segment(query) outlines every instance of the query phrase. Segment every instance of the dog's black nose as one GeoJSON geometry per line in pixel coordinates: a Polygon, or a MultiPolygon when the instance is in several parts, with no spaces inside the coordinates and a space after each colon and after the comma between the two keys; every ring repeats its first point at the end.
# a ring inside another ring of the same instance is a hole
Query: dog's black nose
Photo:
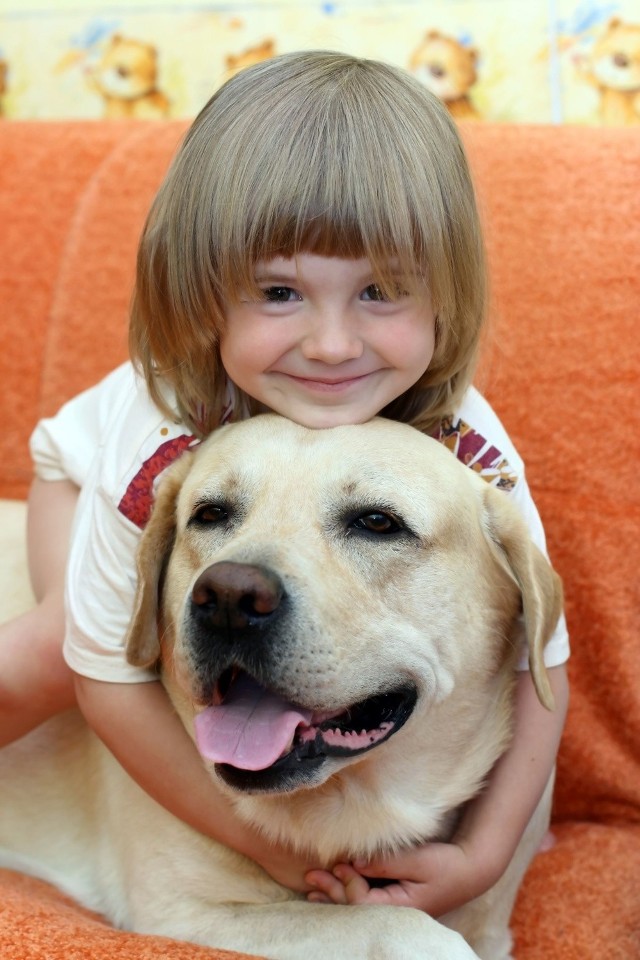
{"type": "Polygon", "coordinates": [[[192,602],[212,626],[233,629],[243,629],[262,626],[278,609],[284,593],[284,588],[278,576],[268,569],[259,566],[230,562],[220,562],[210,566],[199,576],[192,590],[192,602]]]}

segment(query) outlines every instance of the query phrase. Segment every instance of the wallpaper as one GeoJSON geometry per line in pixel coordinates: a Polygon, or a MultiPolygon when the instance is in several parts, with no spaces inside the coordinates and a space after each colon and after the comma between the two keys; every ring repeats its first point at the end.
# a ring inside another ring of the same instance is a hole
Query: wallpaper
{"type": "Polygon", "coordinates": [[[223,80],[249,63],[295,49],[335,49],[389,61],[408,69],[445,101],[453,115],[480,121],[622,125],[640,124],[640,0],[431,0],[317,2],[310,0],[233,0],[223,3],[161,0],[0,0],[0,115],[18,119],[193,116],[223,80]]]}

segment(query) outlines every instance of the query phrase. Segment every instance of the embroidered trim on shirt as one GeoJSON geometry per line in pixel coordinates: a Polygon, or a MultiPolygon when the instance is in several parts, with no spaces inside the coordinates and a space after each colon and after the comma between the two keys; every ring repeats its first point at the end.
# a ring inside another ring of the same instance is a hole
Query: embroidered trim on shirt
{"type": "Polygon", "coordinates": [[[433,436],[445,446],[464,464],[476,472],[491,485],[506,491],[513,490],[519,477],[502,453],[482,436],[471,428],[464,420],[447,417],[441,423],[439,428],[433,436]]]}
{"type": "MultiPolygon", "coordinates": [[[[158,476],[182,454],[186,449],[193,448],[201,442],[195,436],[184,434],[165,442],[145,461],[130,482],[118,506],[119,512],[141,529],[145,527],[150,517],[154,501],[154,486],[158,476]]],[[[227,396],[221,419],[221,425],[225,425],[229,420],[233,411],[231,396],[227,386],[227,396]]]]}
{"type": "Polygon", "coordinates": [[[198,444],[198,439],[191,435],[181,435],[160,445],[153,455],[145,461],[129,484],[118,506],[118,510],[133,523],[141,529],[145,526],[149,519],[154,499],[154,483],[157,477],[187,449],[198,444]]]}

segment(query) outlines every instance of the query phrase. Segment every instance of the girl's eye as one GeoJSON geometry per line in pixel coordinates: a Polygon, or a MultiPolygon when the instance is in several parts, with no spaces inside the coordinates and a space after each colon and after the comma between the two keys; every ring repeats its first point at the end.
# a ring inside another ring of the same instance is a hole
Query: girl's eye
{"type": "Polygon", "coordinates": [[[377,302],[392,303],[407,295],[407,292],[400,283],[394,284],[392,290],[392,296],[388,298],[377,284],[373,283],[365,288],[362,294],[362,299],[370,301],[377,302]]]}
{"type": "Polygon", "coordinates": [[[381,290],[377,284],[369,284],[363,292],[363,299],[368,300],[385,302],[386,300],[381,290]]]}
{"type": "Polygon", "coordinates": [[[300,299],[296,291],[289,287],[285,286],[272,286],[263,290],[264,299],[268,302],[277,303],[285,303],[294,300],[300,299]]]}

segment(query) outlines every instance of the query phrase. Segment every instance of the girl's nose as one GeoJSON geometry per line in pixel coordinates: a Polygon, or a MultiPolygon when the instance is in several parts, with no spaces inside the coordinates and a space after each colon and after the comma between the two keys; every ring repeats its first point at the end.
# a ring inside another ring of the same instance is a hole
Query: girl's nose
{"type": "Polygon", "coordinates": [[[362,340],[356,329],[349,323],[345,317],[337,316],[330,317],[326,315],[320,316],[308,330],[301,343],[301,350],[306,359],[319,361],[329,364],[338,364],[361,356],[364,348],[362,340]]]}

